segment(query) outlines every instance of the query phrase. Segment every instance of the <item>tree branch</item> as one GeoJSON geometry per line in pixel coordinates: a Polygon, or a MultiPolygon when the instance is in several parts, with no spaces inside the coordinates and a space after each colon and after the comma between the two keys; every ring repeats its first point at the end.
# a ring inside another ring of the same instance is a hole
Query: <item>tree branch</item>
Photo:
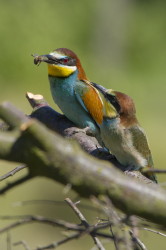
{"type": "Polygon", "coordinates": [[[3,194],[8,191],[14,187],[26,182],[26,181],[31,179],[32,178],[34,177],[29,174],[26,175],[17,180],[12,182],[8,182],[4,187],[0,189],[0,195],[3,194]]]}
{"type": "Polygon", "coordinates": [[[46,100],[44,99],[42,95],[35,95],[29,92],[27,92],[26,96],[33,109],[33,111],[31,115],[31,117],[36,119],[40,121],[52,130],[65,137],[76,140],[87,153],[92,155],[100,159],[106,160],[110,162],[116,167],[121,170],[125,172],[126,175],[131,176],[134,178],[140,179],[142,181],[148,184],[153,182],[147,178],[143,175],[142,175],[140,171],[125,171],[124,166],[119,163],[114,156],[104,149],[101,146],[95,138],[91,136],[88,136],[85,132],[85,130],[79,129],[69,120],[64,116],[65,115],[60,114],[50,107],[46,100]]]}
{"type": "Polygon", "coordinates": [[[8,179],[7,178],[12,176],[23,169],[27,167],[28,166],[22,165],[20,166],[19,166],[15,168],[11,171],[10,171],[2,176],[0,176],[0,181],[3,181],[4,179],[8,179]]]}
{"type": "MultiPolygon", "coordinates": [[[[36,222],[46,224],[55,227],[55,226],[58,227],[62,228],[66,230],[74,231],[83,233],[87,233],[86,229],[83,226],[68,222],[68,221],[61,220],[43,217],[44,216],[37,216],[31,215],[33,216],[28,215],[30,216],[1,216],[0,219],[2,220],[6,220],[17,219],[19,220],[15,222],[8,225],[3,228],[0,228],[0,234],[8,231],[15,228],[29,223],[36,222]]],[[[105,238],[110,239],[112,240],[112,236],[109,234],[103,232],[97,231],[103,229],[104,229],[110,226],[110,223],[108,222],[106,223],[100,223],[96,225],[92,225],[88,232],[88,233],[92,233],[105,238]]]]}
{"type": "Polygon", "coordinates": [[[20,241],[13,243],[13,247],[14,246],[22,245],[23,246],[25,250],[30,250],[30,248],[25,241],[20,241]]]}
{"type": "Polygon", "coordinates": [[[59,241],[51,243],[51,244],[45,246],[39,247],[38,247],[34,250],[41,250],[50,249],[54,249],[63,244],[74,239],[76,239],[80,237],[81,235],[81,233],[79,232],[77,233],[75,233],[59,241]]]}
{"type": "MultiPolygon", "coordinates": [[[[89,223],[88,222],[84,216],[78,208],[77,209],[76,203],[74,203],[68,198],[65,199],[65,200],[68,204],[73,210],[78,217],[79,218],[87,231],[89,231],[90,227],[89,223]]],[[[98,238],[97,238],[95,234],[91,232],[89,232],[89,233],[93,239],[95,244],[99,250],[105,250],[105,249],[98,238]]]]}
{"type": "MultiPolygon", "coordinates": [[[[73,189],[82,196],[87,197],[93,195],[97,196],[101,194],[107,195],[111,199],[115,206],[129,215],[135,214],[165,227],[166,223],[166,192],[155,184],[152,184],[149,180],[149,185],[146,185],[135,179],[124,175],[121,171],[114,167],[114,164],[110,162],[96,159],[81,150],[77,143],[71,140],[66,140],[54,132],[48,129],[38,121],[33,119],[29,119],[11,105],[7,103],[0,105],[0,117],[11,126],[14,130],[0,133],[0,158],[3,159],[27,164],[29,171],[30,177],[40,176],[44,176],[64,184],[70,183],[73,189]],[[10,119],[10,115],[14,115],[15,119],[10,119]]],[[[60,116],[60,119],[66,119],[58,114],[53,116],[52,121],[60,116]]],[[[95,146],[89,151],[98,151],[95,146]]],[[[41,111],[42,107],[37,110],[41,111]]],[[[67,128],[63,130],[65,132],[67,128]]]]}

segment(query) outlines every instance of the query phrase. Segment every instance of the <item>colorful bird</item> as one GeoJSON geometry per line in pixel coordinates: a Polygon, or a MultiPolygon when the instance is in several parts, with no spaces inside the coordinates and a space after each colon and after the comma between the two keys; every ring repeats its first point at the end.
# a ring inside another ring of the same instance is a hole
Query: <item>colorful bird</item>
{"type": "Polygon", "coordinates": [[[144,173],[144,170],[153,167],[153,162],[146,135],[142,127],[140,126],[136,117],[136,111],[134,103],[131,97],[123,93],[111,90],[108,90],[101,86],[94,83],[92,83],[95,88],[99,90],[101,96],[104,101],[103,117],[103,121],[100,127],[101,137],[105,145],[123,166],[124,166],[129,170],[140,170],[147,177],[153,181],[157,183],[157,179],[153,173],[144,173]]]}
{"type": "Polygon", "coordinates": [[[48,74],[50,85],[52,95],[55,102],[59,107],[68,119],[75,123],[78,127],[82,128],[86,128],[86,131],[96,136],[101,143],[100,137],[99,126],[102,122],[103,115],[102,110],[102,101],[99,94],[97,89],[91,85],[87,78],[83,68],[80,61],[75,53],[68,49],[64,48],[59,48],[50,53],[50,54],[38,56],[39,55],[34,55],[35,58],[34,61],[35,64],[40,64],[40,62],[46,62],[48,65],[48,74]]]}

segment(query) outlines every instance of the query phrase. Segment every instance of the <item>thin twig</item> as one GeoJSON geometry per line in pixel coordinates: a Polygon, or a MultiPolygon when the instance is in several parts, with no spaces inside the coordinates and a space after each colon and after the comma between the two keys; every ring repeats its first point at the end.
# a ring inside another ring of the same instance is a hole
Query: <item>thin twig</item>
{"type": "Polygon", "coordinates": [[[13,182],[9,183],[6,183],[8,184],[4,187],[0,189],[0,194],[3,194],[7,191],[18,185],[22,183],[25,183],[25,181],[30,180],[32,178],[34,178],[29,174],[25,175],[24,177],[22,177],[19,179],[13,182]]]}
{"type": "Polygon", "coordinates": [[[115,209],[110,209],[110,208],[112,205],[111,201],[109,200],[105,197],[102,198],[104,198],[104,202],[98,199],[94,196],[91,198],[92,202],[94,202],[102,211],[103,209],[103,211],[108,218],[110,223],[110,231],[112,235],[114,244],[116,250],[119,250],[119,242],[120,240],[117,234],[117,233],[118,232],[114,233],[113,228],[113,226],[115,226],[117,230],[117,225],[120,226],[117,224],[121,223],[121,219],[120,218],[116,212],[115,209]]]}
{"type": "Polygon", "coordinates": [[[158,231],[147,228],[143,228],[143,230],[149,231],[157,234],[162,236],[166,237],[166,234],[162,233],[158,231]]]}
{"type": "Polygon", "coordinates": [[[52,226],[58,226],[67,229],[74,230],[83,231],[83,227],[61,220],[50,219],[40,216],[29,216],[22,218],[22,216],[13,216],[13,218],[9,216],[1,216],[0,218],[3,219],[19,219],[17,218],[21,219],[16,222],[12,223],[9,225],[5,227],[0,229],[0,233],[3,233],[9,230],[19,226],[22,225],[36,221],[35,222],[45,223],[48,224],[52,226]]]}
{"type": "Polygon", "coordinates": [[[67,237],[62,240],[55,242],[52,243],[46,246],[38,247],[34,250],[40,250],[51,249],[55,248],[54,249],[63,244],[74,239],[77,239],[79,236],[80,238],[81,232],[73,234],[72,235],[67,237]]]}
{"type": "Polygon", "coordinates": [[[117,238],[114,234],[112,227],[112,225],[110,225],[110,230],[113,237],[114,247],[115,245],[115,250],[116,250],[120,249],[118,247],[118,242],[117,238]]]}
{"type": "Polygon", "coordinates": [[[149,168],[149,169],[144,170],[143,173],[158,173],[158,174],[162,173],[166,173],[166,170],[160,169],[149,168]]]}
{"type": "Polygon", "coordinates": [[[26,165],[22,165],[20,166],[19,166],[10,171],[2,176],[0,176],[0,181],[1,181],[8,178],[9,177],[14,175],[14,174],[27,167],[26,165]]]}
{"type": "Polygon", "coordinates": [[[7,231],[7,250],[11,250],[11,236],[9,231],[7,231]]]}
{"type": "Polygon", "coordinates": [[[78,202],[76,203],[74,203],[70,200],[72,199],[66,198],[65,200],[70,207],[72,208],[75,213],[79,218],[84,226],[87,228],[89,227],[89,225],[85,217],[84,216],[77,207],[76,204],[78,204],[78,202]]]}
{"type": "Polygon", "coordinates": [[[26,250],[30,250],[30,248],[26,242],[24,241],[18,241],[20,242],[16,242],[12,245],[14,246],[23,245],[23,246],[25,249],[26,250]]]}
{"type": "Polygon", "coordinates": [[[119,250],[124,249],[129,250],[133,249],[132,241],[131,240],[129,236],[128,230],[125,229],[126,225],[125,225],[120,217],[117,212],[111,200],[106,196],[104,197],[104,201],[105,203],[107,208],[106,213],[111,221],[112,221],[111,232],[113,233],[114,237],[114,243],[116,250],[119,250]]]}
{"type": "Polygon", "coordinates": [[[129,230],[129,232],[134,242],[139,246],[141,250],[147,250],[146,246],[145,246],[141,240],[137,237],[136,237],[132,231],[133,230],[129,230]]]}
{"type": "MultiPolygon", "coordinates": [[[[26,201],[22,201],[14,202],[15,207],[16,206],[20,206],[31,205],[37,204],[48,205],[56,205],[56,206],[58,205],[63,206],[65,205],[64,201],[48,200],[24,200],[26,201]]],[[[90,210],[96,212],[101,212],[101,209],[97,208],[96,207],[85,204],[80,204],[79,206],[82,208],[87,209],[85,210],[90,210]]]]}
{"type": "Polygon", "coordinates": [[[162,187],[166,186],[166,182],[161,182],[158,184],[162,187]]]}
{"type": "MultiPolygon", "coordinates": [[[[65,199],[65,200],[68,204],[73,210],[78,217],[79,218],[86,229],[89,229],[90,226],[88,222],[84,216],[78,208],[77,209],[76,203],[74,203],[68,198],[65,199]]],[[[98,248],[100,250],[105,250],[105,249],[98,238],[93,234],[95,233],[90,232],[91,237],[93,238],[94,242],[98,248]]]]}
{"type": "Polygon", "coordinates": [[[98,236],[110,239],[112,239],[112,237],[108,234],[100,232],[97,232],[97,230],[104,229],[108,227],[109,227],[109,223],[101,223],[97,225],[91,226],[91,227],[88,232],[87,231],[85,231],[84,227],[83,227],[79,225],[75,224],[65,221],[61,220],[51,219],[40,216],[34,216],[28,215],[30,216],[0,216],[0,219],[10,220],[13,219],[19,219],[19,221],[12,223],[9,225],[5,227],[0,229],[0,233],[3,233],[9,230],[17,227],[28,223],[35,222],[44,223],[53,226],[55,226],[63,228],[67,230],[77,231],[80,232],[85,233],[89,233],[89,232],[94,233],[98,236]]]}
{"type": "Polygon", "coordinates": [[[131,240],[128,227],[126,225],[126,221],[123,220],[118,214],[113,204],[110,199],[106,196],[102,196],[102,201],[96,198],[97,197],[92,197],[92,201],[96,203],[104,212],[108,218],[110,222],[110,231],[112,234],[114,242],[114,245],[116,250],[124,249],[133,249],[133,239],[131,240]]]}
{"type": "MultiPolygon", "coordinates": [[[[119,236],[117,232],[117,226],[118,228],[121,222],[121,218],[118,215],[113,206],[112,202],[106,197],[104,197],[105,199],[106,207],[106,209],[100,201],[99,205],[103,207],[103,210],[108,217],[110,222],[112,222],[112,226],[110,223],[110,231],[113,237],[114,245],[116,250],[119,250],[119,239],[118,235],[119,236]],[[113,226],[116,227],[116,233],[114,233],[113,226]]],[[[99,202],[99,200],[97,201],[99,202]]]]}

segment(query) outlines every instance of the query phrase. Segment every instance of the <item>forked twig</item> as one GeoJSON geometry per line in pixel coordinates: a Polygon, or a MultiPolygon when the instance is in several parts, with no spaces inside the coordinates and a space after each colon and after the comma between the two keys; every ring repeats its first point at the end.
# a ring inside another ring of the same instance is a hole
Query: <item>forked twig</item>
{"type": "MultiPolygon", "coordinates": [[[[65,200],[68,204],[73,210],[78,217],[81,221],[85,228],[88,229],[90,228],[90,226],[88,222],[84,216],[78,208],[77,208],[76,204],[77,204],[79,203],[74,203],[68,198],[65,199],[65,200]]],[[[105,249],[98,238],[96,237],[94,233],[90,232],[90,234],[93,239],[95,244],[98,248],[100,250],[105,250],[105,249]]]]}

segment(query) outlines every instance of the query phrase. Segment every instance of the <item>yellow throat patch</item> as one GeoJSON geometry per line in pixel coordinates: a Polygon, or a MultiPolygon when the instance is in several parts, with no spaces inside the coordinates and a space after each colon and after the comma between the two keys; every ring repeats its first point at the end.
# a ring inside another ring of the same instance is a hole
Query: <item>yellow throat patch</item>
{"type": "Polygon", "coordinates": [[[48,75],[58,77],[68,77],[70,75],[76,70],[76,66],[64,66],[52,64],[48,64],[48,75]]]}

